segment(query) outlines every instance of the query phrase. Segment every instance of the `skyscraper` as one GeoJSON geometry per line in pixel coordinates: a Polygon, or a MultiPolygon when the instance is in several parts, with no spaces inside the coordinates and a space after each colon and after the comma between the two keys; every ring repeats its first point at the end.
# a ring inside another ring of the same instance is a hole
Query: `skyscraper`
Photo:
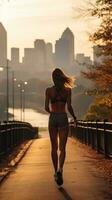
{"type": "Polygon", "coordinates": [[[38,62],[37,65],[41,71],[45,70],[46,68],[46,45],[45,41],[41,39],[37,39],[36,41],[35,39],[34,46],[35,49],[38,62]]]}
{"type": "Polygon", "coordinates": [[[46,44],[46,62],[48,70],[51,69],[52,69],[53,63],[53,53],[52,42],[51,44],[50,42],[46,44]]]}
{"type": "Polygon", "coordinates": [[[23,63],[25,68],[27,68],[27,70],[32,70],[32,67],[34,70],[34,67],[36,64],[37,63],[35,53],[35,49],[33,48],[24,48],[24,54],[23,63]]]}
{"type": "Polygon", "coordinates": [[[60,39],[56,41],[55,48],[55,62],[58,67],[61,67],[67,70],[67,71],[71,71],[72,65],[73,67],[74,59],[74,36],[72,32],[69,28],[66,28],[64,32],[63,32],[61,37],[60,39]]]}
{"type": "Polygon", "coordinates": [[[7,33],[3,25],[2,24],[1,22],[0,24],[0,66],[6,66],[7,62],[7,33]]]}
{"type": "Polygon", "coordinates": [[[69,44],[68,40],[64,39],[60,38],[62,39],[57,40],[55,46],[55,61],[57,66],[60,67],[66,68],[70,66],[69,51],[69,44]]]}
{"type": "Polygon", "coordinates": [[[70,64],[72,65],[74,61],[74,36],[71,30],[69,29],[71,28],[66,28],[61,37],[63,39],[67,40],[69,44],[69,50],[70,64]]]}
{"type": "Polygon", "coordinates": [[[18,64],[19,62],[19,48],[13,48],[15,47],[11,48],[11,62],[15,64],[18,64]]]}

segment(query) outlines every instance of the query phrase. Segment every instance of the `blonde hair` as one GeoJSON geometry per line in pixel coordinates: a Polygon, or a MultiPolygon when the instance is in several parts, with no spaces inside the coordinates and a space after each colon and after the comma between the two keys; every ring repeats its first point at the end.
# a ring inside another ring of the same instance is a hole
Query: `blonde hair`
{"type": "Polygon", "coordinates": [[[55,86],[59,88],[63,86],[67,88],[72,88],[76,85],[74,84],[75,78],[71,76],[67,76],[60,68],[55,68],[53,72],[52,73],[52,78],[55,85],[55,86]]]}

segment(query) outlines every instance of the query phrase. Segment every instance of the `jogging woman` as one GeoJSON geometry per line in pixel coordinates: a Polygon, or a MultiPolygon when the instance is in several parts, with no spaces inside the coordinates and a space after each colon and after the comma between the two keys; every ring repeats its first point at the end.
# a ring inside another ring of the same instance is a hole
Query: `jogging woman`
{"type": "Polygon", "coordinates": [[[51,143],[51,155],[54,168],[55,172],[54,178],[58,185],[62,185],[63,183],[63,167],[65,159],[66,153],[66,144],[68,136],[69,127],[68,126],[68,120],[66,110],[66,105],[69,112],[72,116],[74,120],[75,121],[76,121],[76,117],[73,110],[71,103],[71,88],[73,88],[74,84],[74,80],[73,78],[66,75],[64,73],[60,68],[56,68],[52,73],[52,77],[54,85],[51,87],[46,89],[45,105],[45,109],[49,114],[50,112],[49,121],[49,131],[51,143]],[[60,153],[58,159],[58,152],[57,154],[58,149],[59,148],[60,153]],[[59,138],[59,145],[58,142],[58,136],[59,138]]]}

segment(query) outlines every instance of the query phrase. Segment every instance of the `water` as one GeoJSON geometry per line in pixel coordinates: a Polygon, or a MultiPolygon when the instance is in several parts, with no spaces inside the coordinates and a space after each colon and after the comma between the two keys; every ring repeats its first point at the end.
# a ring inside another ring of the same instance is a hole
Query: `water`
{"type": "MultiPolygon", "coordinates": [[[[25,109],[25,121],[30,123],[33,125],[31,126],[44,127],[48,127],[48,121],[49,115],[36,112],[35,110],[29,109],[25,109]]],[[[16,109],[14,110],[15,114],[15,120],[20,120],[21,114],[20,109],[16,109]]],[[[10,107],[9,112],[12,113],[13,113],[13,111],[10,107]]]]}

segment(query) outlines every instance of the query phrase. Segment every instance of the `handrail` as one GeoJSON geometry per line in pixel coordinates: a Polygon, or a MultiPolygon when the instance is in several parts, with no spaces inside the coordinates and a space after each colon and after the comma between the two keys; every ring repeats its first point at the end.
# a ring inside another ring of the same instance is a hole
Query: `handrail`
{"type": "Polygon", "coordinates": [[[108,122],[104,121],[103,122],[97,121],[88,121],[78,120],[76,126],[77,127],[74,127],[74,123],[72,122],[69,123],[70,131],[70,135],[71,135],[77,138],[83,143],[89,145],[99,153],[103,153],[107,159],[107,157],[108,157],[112,158],[112,122],[108,122]]]}
{"type": "Polygon", "coordinates": [[[14,148],[25,142],[27,140],[33,139],[35,137],[36,133],[35,129],[32,126],[32,125],[26,122],[16,121],[9,121],[7,122],[5,121],[0,123],[0,156],[2,156],[8,154],[14,150],[14,148]]]}

